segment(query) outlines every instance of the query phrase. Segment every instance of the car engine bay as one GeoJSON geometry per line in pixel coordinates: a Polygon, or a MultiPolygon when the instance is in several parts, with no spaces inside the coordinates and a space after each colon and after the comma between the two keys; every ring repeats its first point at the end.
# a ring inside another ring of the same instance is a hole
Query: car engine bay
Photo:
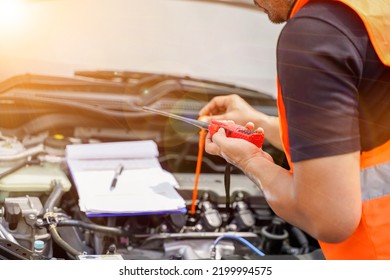
{"type": "MultiPolygon", "coordinates": [[[[226,191],[226,162],[221,158],[207,154],[203,157],[195,216],[188,213],[155,215],[95,217],[88,217],[79,209],[77,192],[66,162],[66,145],[152,139],[157,143],[159,151],[158,159],[162,167],[173,174],[181,187],[176,190],[185,199],[187,208],[191,205],[198,148],[199,129],[185,123],[141,111],[142,105],[196,119],[199,111],[212,97],[223,94],[238,94],[259,111],[272,115],[277,115],[275,100],[263,93],[222,83],[185,77],[152,73],[104,71],[77,71],[74,78],[27,74],[14,77],[0,83],[0,259],[86,259],[90,258],[149,259],[322,259],[317,242],[298,228],[285,222],[272,211],[259,188],[239,170],[231,168],[229,176],[230,191],[226,191]]],[[[273,156],[275,163],[288,168],[283,153],[265,141],[263,149],[273,156]]]]}

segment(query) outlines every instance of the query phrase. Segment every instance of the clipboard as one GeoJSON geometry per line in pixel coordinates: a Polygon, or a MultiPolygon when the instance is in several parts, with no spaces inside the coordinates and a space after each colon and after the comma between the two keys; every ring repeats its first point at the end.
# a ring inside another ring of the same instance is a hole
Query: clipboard
{"type": "Polygon", "coordinates": [[[73,180],[79,196],[79,207],[88,217],[99,216],[116,216],[185,213],[186,209],[186,202],[175,189],[180,187],[174,176],[162,168],[158,160],[158,151],[156,143],[150,139],[149,140],[135,141],[67,145],[66,150],[66,160],[73,180]],[[115,175],[115,171],[118,165],[123,165],[123,170],[117,180],[115,189],[110,188],[112,180],[115,175]]]}

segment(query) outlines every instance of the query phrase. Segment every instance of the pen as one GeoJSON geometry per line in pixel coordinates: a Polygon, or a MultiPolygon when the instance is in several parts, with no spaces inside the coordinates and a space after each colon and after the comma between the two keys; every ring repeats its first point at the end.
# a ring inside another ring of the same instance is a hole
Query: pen
{"type": "Polygon", "coordinates": [[[121,174],[124,168],[122,164],[119,164],[115,170],[115,173],[111,183],[110,190],[111,190],[115,189],[118,179],[118,178],[121,174]]]}

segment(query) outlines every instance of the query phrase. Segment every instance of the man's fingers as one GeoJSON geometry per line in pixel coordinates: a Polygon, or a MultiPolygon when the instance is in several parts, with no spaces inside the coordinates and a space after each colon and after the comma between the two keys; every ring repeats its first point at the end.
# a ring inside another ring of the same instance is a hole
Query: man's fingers
{"type": "Polygon", "coordinates": [[[215,155],[220,155],[220,149],[218,145],[214,143],[213,142],[210,136],[210,133],[208,133],[206,137],[205,146],[205,151],[210,154],[215,155]]]}
{"type": "MultiPolygon", "coordinates": [[[[199,111],[199,115],[204,115],[217,114],[222,110],[219,108],[223,107],[224,101],[220,99],[224,99],[223,98],[222,96],[219,96],[215,97],[199,111]]],[[[226,111],[226,108],[225,109],[226,111]]]]}
{"type": "Polygon", "coordinates": [[[253,122],[249,122],[244,126],[249,130],[253,130],[255,126],[253,122]]]}
{"type": "Polygon", "coordinates": [[[199,119],[199,120],[210,123],[213,120],[221,120],[225,119],[224,114],[220,115],[202,115],[199,119]]]}
{"type": "Polygon", "coordinates": [[[264,129],[261,127],[257,127],[259,128],[256,128],[255,132],[258,133],[263,133],[264,135],[264,129]]]}

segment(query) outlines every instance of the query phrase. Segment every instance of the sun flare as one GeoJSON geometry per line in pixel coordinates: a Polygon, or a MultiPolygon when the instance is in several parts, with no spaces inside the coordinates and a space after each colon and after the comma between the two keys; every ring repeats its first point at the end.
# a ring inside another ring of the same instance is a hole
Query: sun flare
{"type": "Polygon", "coordinates": [[[5,25],[12,24],[21,20],[23,16],[23,9],[22,0],[0,0],[0,24],[4,26],[5,25]]]}

